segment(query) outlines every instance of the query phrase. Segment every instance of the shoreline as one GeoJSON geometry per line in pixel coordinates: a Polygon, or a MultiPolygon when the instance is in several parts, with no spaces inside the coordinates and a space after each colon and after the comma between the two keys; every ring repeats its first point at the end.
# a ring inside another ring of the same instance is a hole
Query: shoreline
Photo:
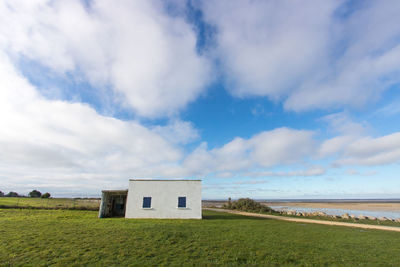
{"type": "MultiPolygon", "coordinates": [[[[271,207],[274,210],[280,213],[286,213],[290,215],[307,216],[303,214],[318,214],[316,213],[324,214],[323,216],[328,216],[339,218],[344,217],[357,218],[361,219],[364,218],[368,218],[372,220],[400,220],[400,203],[374,203],[370,202],[366,203],[352,202],[344,202],[340,203],[336,202],[312,202],[314,203],[306,202],[258,202],[263,205],[271,207]]],[[[223,205],[227,203],[227,201],[203,201],[203,208],[223,208],[223,205]]]]}
{"type": "Polygon", "coordinates": [[[323,209],[341,209],[346,210],[373,211],[377,211],[400,212],[400,203],[384,203],[380,202],[376,203],[372,202],[365,203],[359,202],[341,202],[343,203],[335,202],[312,202],[314,203],[306,202],[260,202],[268,206],[284,206],[304,208],[323,209]]]}
{"type": "MultiPolygon", "coordinates": [[[[388,212],[400,213],[400,203],[396,202],[381,202],[383,201],[376,202],[372,202],[372,199],[371,202],[360,202],[356,201],[350,202],[313,202],[303,201],[305,202],[295,201],[292,202],[288,201],[259,201],[263,204],[269,206],[274,207],[278,206],[291,208],[318,209],[327,209],[365,211],[388,212]]],[[[223,204],[227,203],[227,201],[214,201],[212,200],[210,201],[207,200],[202,202],[202,207],[211,207],[213,206],[218,207],[222,207],[223,204]]]]}

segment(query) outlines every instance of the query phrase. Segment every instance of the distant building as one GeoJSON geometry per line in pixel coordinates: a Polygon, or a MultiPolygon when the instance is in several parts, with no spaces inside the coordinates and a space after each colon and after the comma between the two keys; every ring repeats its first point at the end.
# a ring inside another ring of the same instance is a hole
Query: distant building
{"type": "Polygon", "coordinates": [[[161,218],[198,219],[202,219],[201,194],[201,180],[154,180],[132,179],[129,182],[129,190],[103,190],[99,214],[99,218],[110,217],[141,218],[161,218]]]}

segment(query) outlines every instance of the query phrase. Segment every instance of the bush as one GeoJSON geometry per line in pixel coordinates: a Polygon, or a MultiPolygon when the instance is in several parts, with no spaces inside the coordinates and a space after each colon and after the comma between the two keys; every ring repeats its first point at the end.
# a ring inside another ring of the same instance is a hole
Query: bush
{"type": "Polygon", "coordinates": [[[4,196],[8,197],[18,197],[19,196],[18,193],[10,191],[9,193],[4,196]]]}
{"type": "Polygon", "coordinates": [[[40,194],[42,193],[36,190],[31,191],[28,195],[28,196],[33,198],[37,198],[41,197],[42,194],[40,194]]]}
{"type": "Polygon", "coordinates": [[[51,194],[50,196],[50,193],[47,192],[45,193],[40,197],[43,198],[50,198],[51,194]]]}
{"type": "Polygon", "coordinates": [[[5,194],[1,191],[0,192],[0,197],[4,197],[5,194]]]}
{"type": "Polygon", "coordinates": [[[273,210],[269,207],[261,204],[249,198],[241,198],[236,201],[232,202],[231,202],[229,198],[228,204],[224,204],[223,207],[224,208],[230,209],[243,211],[258,212],[270,212],[273,210]]]}

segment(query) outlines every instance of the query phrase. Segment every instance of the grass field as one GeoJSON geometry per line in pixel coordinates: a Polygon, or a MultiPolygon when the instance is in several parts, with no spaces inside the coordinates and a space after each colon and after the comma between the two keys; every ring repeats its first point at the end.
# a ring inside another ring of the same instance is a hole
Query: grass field
{"type": "Polygon", "coordinates": [[[374,230],[365,230],[342,227],[295,223],[254,218],[209,211],[204,211],[204,220],[141,220],[117,218],[97,219],[97,211],[57,210],[2,209],[0,213],[0,266],[15,265],[111,265],[128,265],[145,266],[149,265],[180,266],[204,266],[223,265],[230,266],[241,265],[246,266],[287,265],[320,266],[325,265],[348,266],[398,266],[400,262],[400,233],[374,230]]]}
{"type": "Polygon", "coordinates": [[[63,198],[51,198],[47,199],[41,198],[16,197],[15,197],[0,197],[0,207],[10,207],[33,208],[46,208],[50,209],[54,208],[65,209],[87,209],[98,210],[100,202],[100,200],[96,199],[85,199],[63,198]]]}

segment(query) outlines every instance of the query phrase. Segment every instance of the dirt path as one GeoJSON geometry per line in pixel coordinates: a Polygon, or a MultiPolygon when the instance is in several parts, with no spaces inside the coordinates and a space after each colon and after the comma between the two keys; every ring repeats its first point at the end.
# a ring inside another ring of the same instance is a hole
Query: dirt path
{"type": "Polygon", "coordinates": [[[376,225],[360,224],[343,222],[329,221],[310,219],[297,218],[280,216],[263,214],[254,213],[238,211],[221,209],[208,208],[204,208],[205,210],[209,210],[213,211],[230,213],[235,214],[253,217],[258,217],[278,220],[295,222],[308,223],[341,226],[352,227],[356,228],[369,229],[392,231],[400,232],[400,227],[386,226],[376,225]]]}

